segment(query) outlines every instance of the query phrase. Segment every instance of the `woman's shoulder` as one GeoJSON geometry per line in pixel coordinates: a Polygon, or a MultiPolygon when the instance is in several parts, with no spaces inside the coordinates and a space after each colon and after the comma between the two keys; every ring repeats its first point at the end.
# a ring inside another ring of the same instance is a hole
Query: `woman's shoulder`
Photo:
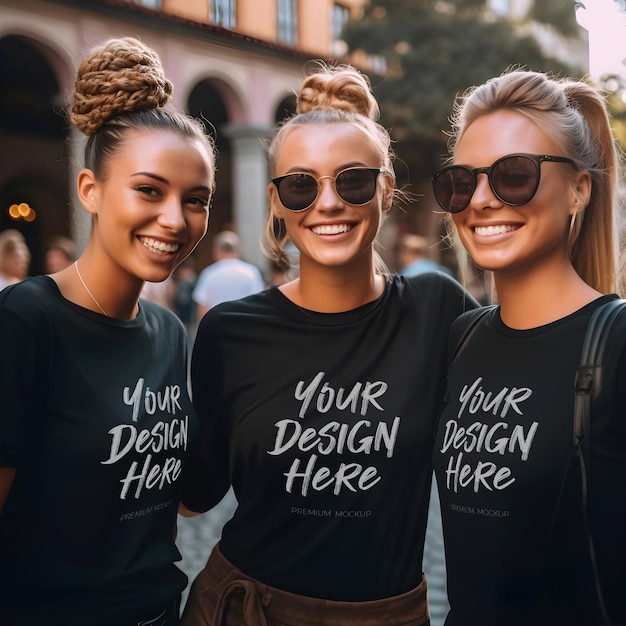
{"type": "Polygon", "coordinates": [[[47,304],[59,296],[59,292],[55,282],[48,276],[42,275],[32,277],[20,282],[11,284],[0,291],[0,308],[19,314],[27,314],[30,312],[41,311],[45,309],[47,304]]]}
{"type": "Polygon", "coordinates": [[[275,318],[279,313],[276,303],[277,295],[270,296],[269,292],[278,291],[277,287],[271,287],[264,290],[236,300],[225,301],[209,309],[199,322],[199,326],[206,330],[214,328],[217,333],[220,329],[256,326],[264,318],[275,318]]]}
{"type": "Polygon", "coordinates": [[[144,299],[140,299],[140,306],[143,317],[148,327],[154,327],[157,332],[168,328],[184,334],[186,332],[183,324],[179,317],[171,310],[157,303],[144,299]]]}
{"type": "MultiPolygon", "coordinates": [[[[606,360],[609,369],[619,369],[621,373],[620,381],[626,380],[626,300],[621,300],[614,296],[606,296],[598,300],[598,304],[593,310],[599,312],[594,327],[595,340],[588,339],[589,352],[606,360]]],[[[591,323],[587,327],[587,332],[591,332],[591,323]]]]}
{"type": "Polygon", "coordinates": [[[263,315],[275,310],[276,303],[280,298],[279,289],[274,285],[263,290],[241,298],[222,302],[215,306],[209,309],[206,315],[212,318],[222,318],[237,317],[241,315],[263,315]]]}
{"type": "Polygon", "coordinates": [[[402,295],[416,300],[422,305],[429,305],[435,309],[451,308],[455,311],[455,316],[471,309],[477,308],[479,304],[471,294],[454,278],[442,272],[435,271],[418,274],[414,276],[394,275],[392,280],[402,295]]]}
{"type": "Polygon", "coordinates": [[[54,301],[60,297],[56,284],[50,277],[41,275],[33,277],[11,285],[0,291],[0,322],[2,341],[8,343],[23,343],[29,341],[34,341],[42,346],[50,339],[55,322],[55,308],[54,301]]]}
{"type": "Polygon", "coordinates": [[[146,299],[140,298],[139,303],[144,316],[147,318],[151,318],[165,321],[180,320],[174,312],[168,308],[158,303],[146,299]]]}
{"type": "Polygon", "coordinates": [[[438,271],[429,271],[411,276],[406,276],[402,274],[394,274],[392,277],[394,280],[406,285],[410,288],[415,289],[429,289],[448,290],[450,289],[463,291],[463,288],[457,280],[448,274],[438,271]]]}

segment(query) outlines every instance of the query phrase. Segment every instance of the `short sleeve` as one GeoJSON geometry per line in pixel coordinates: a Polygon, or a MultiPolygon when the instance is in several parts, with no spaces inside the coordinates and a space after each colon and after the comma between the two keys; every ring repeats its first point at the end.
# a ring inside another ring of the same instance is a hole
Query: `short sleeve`
{"type": "Polygon", "coordinates": [[[181,499],[186,508],[199,513],[205,512],[217,504],[226,493],[230,485],[229,460],[229,432],[226,413],[222,399],[222,374],[220,366],[220,355],[221,345],[211,323],[215,316],[210,313],[200,323],[195,341],[191,363],[192,400],[200,423],[200,436],[191,446],[186,458],[182,474],[181,499]]]}

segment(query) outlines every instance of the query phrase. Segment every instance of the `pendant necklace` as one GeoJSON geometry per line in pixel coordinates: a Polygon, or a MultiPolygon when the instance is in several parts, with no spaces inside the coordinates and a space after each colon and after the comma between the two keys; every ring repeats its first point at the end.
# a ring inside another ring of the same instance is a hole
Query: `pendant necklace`
{"type": "Polygon", "coordinates": [[[87,293],[91,298],[101,312],[104,316],[108,317],[107,313],[104,310],[87,286],[83,279],[78,267],[77,261],[75,261],[74,266],[79,279],[82,285],[87,293]]]}

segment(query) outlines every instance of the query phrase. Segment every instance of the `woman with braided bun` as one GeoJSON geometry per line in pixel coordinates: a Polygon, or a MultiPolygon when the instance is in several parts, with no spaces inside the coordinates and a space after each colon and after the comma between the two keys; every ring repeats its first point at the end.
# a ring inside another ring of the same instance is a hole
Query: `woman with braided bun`
{"type": "Polygon", "coordinates": [[[387,275],[373,247],[382,221],[397,194],[388,132],[375,122],[379,109],[366,78],[352,67],[322,67],[305,80],[298,95],[298,113],[277,129],[268,148],[271,182],[269,186],[268,247],[275,262],[284,262],[287,238],[299,249],[300,273],[296,280],[211,309],[200,323],[192,358],[193,401],[202,426],[183,473],[182,514],[208,511],[232,485],[239,506],[223,530],[221,540],[193,584],[181,622],[186,625],[265,624],[269,626],[422,625],[430,622],[422,561],[431,479],[432,439],[444,386],[448,331],[455,316],[476,304],[452,278],[438,272],[409,278],[387,275]]]}
{"type": "Polygon", "coordinates": [[[187,391],[187,345],[184,327],[174,314],[139,297],[145,281],[162,282],[191,253],[206,232],[215,174],[214,146],[199,122],[165,107],[172,91],[157,55],[137,39],[112,39],[91,51],[80,66],[69,112],[70,122],[87,136],[84,167],[77,176],[77,196],[92,218],[91,237],[78,261],[57,273],[35,277],[6,288],[0,296],[0,584],[0,623],[14,626],[39,624],[71,626],[171,625],[178,623],[180,595],[188,580],[175,564],[181,558],[174,541],[182,460],[197,424],[187,391]]]}

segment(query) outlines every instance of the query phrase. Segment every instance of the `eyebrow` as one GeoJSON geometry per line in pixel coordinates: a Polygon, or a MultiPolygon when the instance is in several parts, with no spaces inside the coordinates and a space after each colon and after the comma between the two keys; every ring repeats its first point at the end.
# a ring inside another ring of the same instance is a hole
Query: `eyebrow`
{"type": "Polygon", "coordinates": [[[158,175],[149,172],[141,171],[133,174],[130,176],[146,176],[154,179],[164,183],[168,183],[167,179],[158,175]]]}
{"type": "MultiPolygon", "coordinates": [[[[138,176],[144,176],[152,178],[165,184],[169,184],[169,181],[163,177],[149,172],[145,172],[141,171],[142,172],[137,172],[131,175],[131,177],[138,176]]],[[[199,185],[190,189],[189,191],[205,191],[210,192],[210,187],[207,185],[199,185]]]]}

